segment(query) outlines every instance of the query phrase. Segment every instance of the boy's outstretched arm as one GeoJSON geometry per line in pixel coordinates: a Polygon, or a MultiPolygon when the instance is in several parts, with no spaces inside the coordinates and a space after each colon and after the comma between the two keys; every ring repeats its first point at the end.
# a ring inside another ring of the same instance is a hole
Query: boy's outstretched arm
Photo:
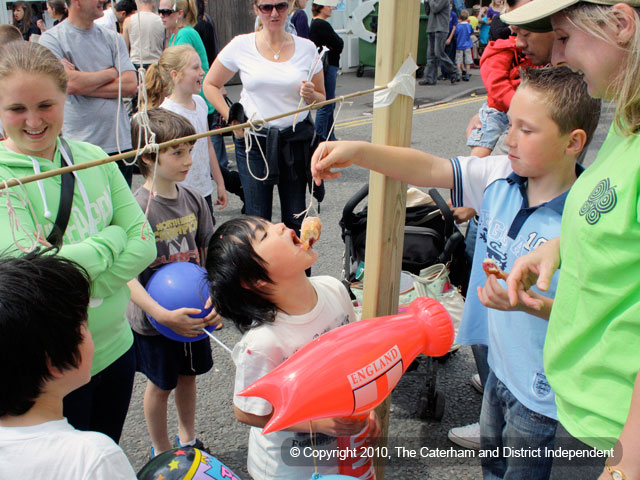
{"type": "Polygon", "coordinates": [[[371,144],[370,142],[343,141],[324,142],[316,150],[311,161],[311,171],[318,184],[324,179],[332,179],[340,177],[341,173],[332,170],[347,167],[351,165],[358,165],[416,186],[444,188],[453,189],[453,170],[449,160],[410,148],[371,144]]]}

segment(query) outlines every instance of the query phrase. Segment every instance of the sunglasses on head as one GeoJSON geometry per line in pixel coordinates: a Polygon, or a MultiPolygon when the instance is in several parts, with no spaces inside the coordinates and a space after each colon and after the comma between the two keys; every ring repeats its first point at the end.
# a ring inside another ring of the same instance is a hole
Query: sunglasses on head
{"type": "Polygon", "coordinates": [[[282,13],[288,10],[289,6],[289,2],[281,2],[274,4],[261,4],[256,6],[262,13],[267,14],[271,14],[274,8],[275,8],[278,13],[282,13]]]}

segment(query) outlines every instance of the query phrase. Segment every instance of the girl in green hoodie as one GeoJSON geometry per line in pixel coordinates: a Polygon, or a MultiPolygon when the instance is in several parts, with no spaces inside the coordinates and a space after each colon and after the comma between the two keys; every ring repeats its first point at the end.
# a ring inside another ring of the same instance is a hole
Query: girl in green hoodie
{"type": "MultiPolygon", "coordinates": [[[[134,278],[156,258],[156,252],[153,232],[145,224],[145,217],[115,164],[111,163],[74,172],[75,185],[68,223],[61,240],[59,254],[80,263],[88,272],[91,279],[91,301],[89,309],[89,327],[95,343],[91,382],[67,396],[64,403],[64,414],[72,425],[78,429],[104,432],[118,442],[129,404],[135,369],[135,359],[132,349],[133,337],[125,315],[130,293],[125,283],[134,278]]],[[[68,141],[68,151],[61,146],[60,133],[62,129],[67,79],[63,66],[49,50],[35,43],[15,42],[2,47],[0,58],[0,118],[6,138],[0,145],[0,182],[87,161],[107,157],[101,149],[88,143],[68,141]]],[[[46,240],[55,224],[61,199],[61,175],[0,191],[0,252],[17,254],[50,243],[46,240]]]]}

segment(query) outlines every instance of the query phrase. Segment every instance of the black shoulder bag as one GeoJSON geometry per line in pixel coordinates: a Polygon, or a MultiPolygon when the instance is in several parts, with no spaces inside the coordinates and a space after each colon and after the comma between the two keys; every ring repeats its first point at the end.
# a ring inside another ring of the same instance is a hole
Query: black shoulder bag
{"type": "MultiPolygon", "coordinates": [[[[67,172],[62,175],[61,182],[60,202],[54,226],[47,238],[47,241],[54,246],[59,247],[62,245],[64,234],[68,224],[72,207],[75,184],[75,178],[73,172],[67,172]]],[[[61,148],[67,155],[66,159],[70,165],[73,165],[73,158],[71,150],[67,142],[62,138],[60,138],[61,144],[61,148]]],[[[63,152],[61,150],[61,157],[63,152]]]]}

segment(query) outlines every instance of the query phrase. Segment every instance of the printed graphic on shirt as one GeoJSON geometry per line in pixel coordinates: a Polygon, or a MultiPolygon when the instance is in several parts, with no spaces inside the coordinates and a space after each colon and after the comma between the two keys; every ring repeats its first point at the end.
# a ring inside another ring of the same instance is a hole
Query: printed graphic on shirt
{"type": "Polygon", "coordinates": [[[153,229],[157,243],[164,242],[169,250],[169,255],[160,255],[149,267],[149,268],[168,263],[193,261],[198,264],[200,263],[199,252],[197,248],[190,249],[189,243],[186,236],[191,233],[196,234],[198,227],[198,221],[195,213],[191,213],[185,216],[166,220],[155,225],[153,229]]]}
{"type": "Polygon", "coordinates": [[[515,239],[508,238],[509,226],[498,218],[491,216],[489,212],[485,210],[480,213],[478,238],[486,244],[486,253],[483,257],[493,259],[502,270],[508,269],[507,261],[509,254],[514,258],[519,257],[533,250],[547,241],[546,237],[537,232],[528,232],[527,236],[519,234],[515,239]]]}
{"type": "Polygon", "coordinates": [[[104,194],[89,203],[88,208],[84,202],[72,205],[71,218],[65,232],[65,243],[72,244],[80,242],[111,224],[113,213],[113,206],[111,200],[111,192],[109,186],[106,185],[104,194]]]}
{"type": "Polygon", "coordinates": [[[538,397],[542,399],[552,394],[552,390],[548,382],[544,373],[537,372],[533,379],[532,386],[532,390],[534,394],[538,397]]]}
{"type": "Polygon", "coordinates": [[[335,329],[336,328],[349,324],[349,316],[345,314],[344,316],[343,314],[342,320],[336,325],[327,326],[323,331],[318,333],[314,334],[313,339],[315,339],[328,332],[335,329]]]}
{"type": "MultiPolygon", "coordinates": [[[[313,336],[313,340],[330,331],[345,325],[349,324],[349,316],[345,313],[340,321],[336,320],[336,322],[326,326],[322,332],[316,332],[313,336]]],[[[297,348],[292,352],[290,356],[284,356],[283,355],[282,362],[286,361],[292,355],[305,345],[301,345],[301,346],[297,348]]]]}
{"type": "Polygon", "coordinates": [[[587,200],[582,206],[579,212],[580,216],[584,216],[588,224],[595,225],[600,220],[601,216],[613,210],[617,203],[616,185],[610,187],[610,178],[605,178],[598,183],[589,196],[587,200]]]}
{"type": "Polygon", "coordinates": [[[157,224],[154,227],[155,238],[157,243],[163,241],[171,240],[181,235],[185,235],[189,233],[197,231],[198,222],[195,214],[192,213],[186,216],[167,220],[157,224]]]}

